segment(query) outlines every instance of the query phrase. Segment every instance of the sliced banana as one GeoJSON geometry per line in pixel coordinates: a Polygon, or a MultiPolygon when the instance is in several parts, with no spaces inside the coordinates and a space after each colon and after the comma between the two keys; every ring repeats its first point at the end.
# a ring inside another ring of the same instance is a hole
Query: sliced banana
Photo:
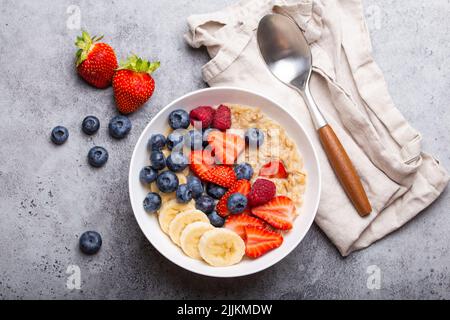
{"type": "Polygon", "coordinates": [[[240,262],[245,252],[245,243],[239,235],[233,231],[221,228],[215,228],[215,229],[205,232],[200,239],[198,247],[201,256],[209,265],[220,267],[229,266],[240,262]]]}
{"type": "Polygon", "coordinates": [[[180,240],[181,234],[187,225],[191,224],[191,223],[200,221],[202,222],[209,223],[209,219],[203,212],[193,209],[195,210],[186,211],[176,215],[174,219],[170,222],[169,229],[169,235],[173,242],[179,246],[181,246],[180,240]]]}
{"type": "Polygon", "coordinates": [[[182,212],[193,210],[195,207],[193,200],[185,204],[177,202],[175,198],[166,202],[164,202],[158,214],[159,223],[162,230],[167,234],[169,233],[169,226],[172,221],[176,216],[182,212]]]}
{"type": "Polygon", "coordinates": [[[185,254],[192,258],[201,260],[201,258],[198,247],[198,244],[202,235],[207,231],[214,229],[214,228],[210,223],[202,222],[195,222],[186,226],[182,232],[180,238],[181,247],[185,254]]]}

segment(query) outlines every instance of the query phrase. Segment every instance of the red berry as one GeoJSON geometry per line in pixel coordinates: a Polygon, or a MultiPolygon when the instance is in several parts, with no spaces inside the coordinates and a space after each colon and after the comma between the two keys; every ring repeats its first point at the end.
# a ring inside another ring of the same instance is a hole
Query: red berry
{"type": "Polygon", "coordinates": [[[259,219],[244,213],[236,215],[229,215],[226,220],[224,227],[234,231],[245,240],[245,227],[248,226],[253,226],[266,227],[266,225],[263,221],[259,219]]]}
{"type": "Polygon", "coordinates": [[[259,175],[260,176],[271,178],[287,178],[288,176],[284,165],[282,161],[278,160],[274,160],[269,162],[262,166],[260,170],[259,175]]]}
{"type": "Polygon", "coordinates": [[[250,192],[251,186],[250,182],[247,180],[237,180],[219,201],[216,207],[216,211],[220,216],[225,217],[229,215],[231,213],[228,211],[227,204],[228,198],[234,193],[238,192],[244,195],[246,195],[250,192]]]}
{"type": "Polygon", "coordinates": [[[269,224],[275,228],[282,230],[288,230],[293,227],[293,223],[296,213],[295,206],[293,202],[289,197],[285,196],[277,196],[265,204],[251,209],[252,214],[267,222],[269,224]]]}
{"type": "Polygon", "coordinates": [[[250,192],[247,196],[249,207],[253,207],[262,205],[268,202],[275,196],[276,192],[276,188],[275,184],[271,181],[266,179],[257,179],[254,183],[250,192]]]}
{"type": "Polygon", "coordinates": [[[246,255],[251,258],[257,258],[263,255],[269,251],[279,247],[283,242],[283,236],[279,233],[272,231],[262,227],[249,225],[244,227],[246,235],[246,255]]]}
{"type": "Polygon", "coordinates": [[[213,151],[218,162],[223,164],[227,164],[229,165],[233,164],[245,148],[245,140],[237,135],[236,134],[226,133],[219,131],[213,131],[208,134],[207,140],[213,151]]]}
{"type": "Polygon", "coordinates": [[[230,108],[224,105],[220,105],[217,109],[215,113],[212,125],[212,127],[220,130],[224,131],[230,128],[231,126],[231,112],[230,108]]]}
{"type": "Polygon", "coordinates": [[[118,66],[116,55],[112,47],[105,43],[98,42],[104,37],[98,37],[96,36],[92,37],[85,31],[83,31],[81,36],[77,38],[75,45],[79,48],[76,55],[77,57],[76,65],[78,74],[87,82],[91,85],[98,88],[106,88],[111,84],[114,73],[118,66]]]}
{"type": "Polygon", "coordinates": [[[201,106],[194,109],[190,112],[190,120],[192,125],[195,126],[195,122],[201,122],[201,127],[204,129],[208,128],[211,124],[213,120],[215,112],[215,111],[212,107],[208,106],[201,106]]]}

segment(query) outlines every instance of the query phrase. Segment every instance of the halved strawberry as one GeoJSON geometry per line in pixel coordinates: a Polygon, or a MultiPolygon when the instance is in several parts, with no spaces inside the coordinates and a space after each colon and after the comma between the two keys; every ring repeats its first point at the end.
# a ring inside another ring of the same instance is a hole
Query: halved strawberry
{"type": "Polygon", "coordinates": [[[225,194],[219,201],[216,207],[216,211],[220,216],[225,217],[229,215],[230,213],[228,210],[227,205],[227,201],[230,195],[234,193],[238,192],[244,195],[246,195],[250,192],[251,188],[251,183],[247,180],[237,180],[233,185],[225,194]]]}
{"type": "Polygon", "coordinates": [[[245,240],[246,235],[245,233],[245,229],[243,229],[247,226],[251,226],[266,227],[265,223],[261,220],[257,218],[244,213],[236,215],[231,215],[227,217],[224,227],[234,231],[245,240]]]}
{"type": "Polygon", "coordinates": [[[232,167],[222,165],[218,165],[211,168],[209,170],[204,176],[204,180],[215,184],[226,188],[230,188],[236,181],[237,180],[236,175],[232,167]]]}
{"type": "Polygon", "coordinates": [[[244,228],[246,235],[246,255],[251,258],[257,258],[263,255],[269,251],[273,249],[278,248],[283,242],[283,236],[279,233],[257,226],[246,226],[244,228]]]}
{"type": "Polygon", "coordinates": [[[260,218],[265,221],[272,226],[278,229],[283,230],[287,230],[292,228],[292,224],[295,217],[295,206],[293,202],[289,197],[285,196],[277,196],[265,204],[251,209],[252,214],[260,218]]]}
{"type": "Polygon", "coordinates": [[[223,164],[233,164],[245,148],[245,140],[236,134],[226,133],[219,131],[213,131],[208,134],[207,140],[209,144],[212,148],[216,157],[217,161],[223,164]]]}
{"type": "Polygon", "coordinates": [[[195,174],[202,180],[204,180],[208,172],[213,168],[214,164],[214,158],[209,154],[211,153],[199,150],[197,151],[192,151],[190,154],[190,167],[191,171],[195,174]]]}
{"type": "Polygon", "coordinates": [[[287,178],[288,174],[282,161],[280,160],[275,160],[269,162],[262,166],[260,170],[259,175],[260,176],[271,178],[287,178]]]}

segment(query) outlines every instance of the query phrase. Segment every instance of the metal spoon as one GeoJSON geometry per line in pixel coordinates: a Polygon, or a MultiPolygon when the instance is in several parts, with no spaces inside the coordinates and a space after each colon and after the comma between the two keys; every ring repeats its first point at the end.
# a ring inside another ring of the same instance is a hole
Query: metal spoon
{"type": "Polygon", "coordinates": [[[298,91],[304,98],[328,159],[344,189],[356,209],[361,216],[367,216],[372,210],[370,204],[360,179],[350,159],[335,133],[326,120],[312,97],[309,86],[312,69],[312,58],[310,48],[300,28],[292,18],[281,14],[270,14],[263,17],[259,24],[257,32],[257,40],[260,51],[270,71],[282,82],[298,91]]]}

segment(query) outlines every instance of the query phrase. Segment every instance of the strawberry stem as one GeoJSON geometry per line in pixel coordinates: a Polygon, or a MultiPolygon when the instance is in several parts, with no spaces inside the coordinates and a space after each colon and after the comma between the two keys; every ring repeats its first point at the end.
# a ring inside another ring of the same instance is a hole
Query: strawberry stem
{"type": "Polygon", "coordinates": [[[89,33],[84,30],[83,29],[81,36],[78,36],[75,42],[75,45],[79,48],[76,53],[77,60],[76,65],[79,66],[83,61],[87,59],[88,54],[92,48],[92,45],[104,38],[102,34],[102,36],[96,36],[90,37],[89,33]]]}
{"type": "Polygon", "coordinates": [[[122,61],[118,70],[129,70],[134,71],[140,73],[146,73],[150,74],[160,67],[160,63],[159,61],[151,62],[147,60],[142,59],[136,55],[135,54],[129,57],[128,57],[126,61],[122,61]]]}

